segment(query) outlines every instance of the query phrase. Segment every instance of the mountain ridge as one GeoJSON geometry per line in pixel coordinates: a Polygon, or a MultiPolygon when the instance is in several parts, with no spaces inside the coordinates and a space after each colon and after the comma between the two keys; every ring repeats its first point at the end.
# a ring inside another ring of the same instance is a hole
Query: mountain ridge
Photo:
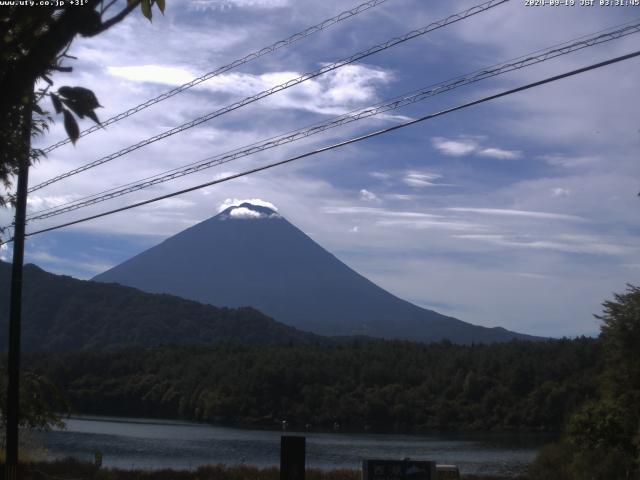
{"type": "MultiPolygon", "coordinates": [[[[130,287],[75,279],[71,277],[49,273],[31,263],[24,266],[22,341],[24,351],[53,352],[76,350],[110,350],[133,346],[180,345],[212,345],[222,343],[253,345],[324,344],[330,340],[282,324],[252,308],[232,309],[215,307],[165,294],[150,294],[130,287]]],[[[0,261],[0,351],[5,350],[8,319],[11,264],[0,261]]]]}

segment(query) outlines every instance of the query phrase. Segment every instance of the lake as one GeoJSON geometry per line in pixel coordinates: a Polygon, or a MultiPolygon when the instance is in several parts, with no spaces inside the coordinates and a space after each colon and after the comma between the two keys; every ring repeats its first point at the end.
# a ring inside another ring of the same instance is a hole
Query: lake
{"type": "MultiPolygon", "coordinates": [[[[193,469],[200,465],[221,463],[228,465],[248,464],[263,467],[279,465],[280,435],[298,433],[290,431],[249,430],[192,423],[103,417],[68,418],[66,430],[35,433],[36,440],[42,444],[52,458],[68,456],[93,461],[95,451],[103,453],[103,466],[108,467],[155,469],[160,468],[193,469]]],[[[405,458],[435,460],[439,463],[458,465],[463,473],[514,475],[524,471],[542,445],[552,440],[549,436],[502,434],[444,434],[422,435],[368,434],[299,432],[307,438],[307,467],[324,469],[345,468],[359,469],[364,458],[400,459],[405,458]]]]}

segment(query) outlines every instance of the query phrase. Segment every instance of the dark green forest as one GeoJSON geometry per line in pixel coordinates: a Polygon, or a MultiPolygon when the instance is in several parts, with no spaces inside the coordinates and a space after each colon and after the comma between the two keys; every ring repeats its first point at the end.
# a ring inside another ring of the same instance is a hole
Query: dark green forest
{"type": "Polygon", "coordinates": [[[569,340],[462,346],[444,342],[428,345],[405,342],[375,341],[357,341],[335,346],[238,346],[133,348],[115,352],[88,352],[32,355],[25,360],[29,368],[48,377],[66,393],[72,409],[75,413],[174,418],[211,422],[273,427],[285,419],[293,427],[331,428],[336,422],[344,429],[382,431],[416,431],[438,429],[559,431],[570,413],[586,399],[594,397],[600,368],[599,343],[592,338],[569,340]]]}
{"type": "MultiPolygon", "coordinates": [[[[23,299],[22,348],[27,351],[109,350],[130,346],[170,344],[211,345],[219,342],[252,345],[330,342],[326,338],[298,330],[278,322],[252,308],[220,308],[191,301],[170,295],[145,293],[136,289],[119,285],[77,280],[71,277],[51,274],[33,265],[25,265],[23,299]]],[[[0,261],[0,350],[5,350],[7,343],[6,336],[8,331],[10,264],[0,261]]]]}

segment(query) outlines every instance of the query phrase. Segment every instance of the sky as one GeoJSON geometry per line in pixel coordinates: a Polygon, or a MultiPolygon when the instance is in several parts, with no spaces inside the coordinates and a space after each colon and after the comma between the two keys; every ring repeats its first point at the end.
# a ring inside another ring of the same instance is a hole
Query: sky
{"type": "MultiPolygon", "coordinates": [[[[640,118],[638,86],[640,62],[637,58],[440,117],[369,140],[147,206],[28,238],[25,259],[55,273],[87,279],[211,216],[235,199],[259,199],[276,205],[279,213],[348,265],[392,293],[418,305],[480,325],[554,337],[598,334],[601,303],[630,284],[640,285],[640,197],[640,118]]],[[[526,6],[524,0],[514,0],[432,32],[296,86],[29,195],[29,212],[57,205],[297,129],[526,54],[640,18],[640,7],[622,6],[526,6]]],[[[100,101],[99,118],[108,118],[165,91],[357,5],[357,0],[169,0],[164,17],[156,9],[151,24],[138,11],[99,37],[75,40],[71,49],[73,72],[55,75],[54,84],[91,87],[100,101]]],[[[206,82],[113,125],[53,151],[30,170],[30,186],[308,72],[477,4],[469,0],[388,0],[377,7],[206,82]]],[[[407,107],[244,158],[85,209],[29,224],[29,232],[233,174],[512,88],[633,51],[640,33],[447,92],[407,107]]],[[[60,119],[36,145],[46,146],[66,137],[60,119]]],[[[11,223],[11,211],[0,212],[2,224],[11,223]]],[[[10,245],[0,252],[1,259],[10,260],[10,245]]]]}

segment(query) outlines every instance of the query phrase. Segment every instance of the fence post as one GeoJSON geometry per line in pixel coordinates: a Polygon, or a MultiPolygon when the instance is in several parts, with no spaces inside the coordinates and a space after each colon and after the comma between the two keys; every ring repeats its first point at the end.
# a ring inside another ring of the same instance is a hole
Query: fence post
{"type": "Polygon", "coordinates": [[[280,480],[304,480],[305,476],[305,437],[297,436],[281,436],[280,466],[280,480]]]}

